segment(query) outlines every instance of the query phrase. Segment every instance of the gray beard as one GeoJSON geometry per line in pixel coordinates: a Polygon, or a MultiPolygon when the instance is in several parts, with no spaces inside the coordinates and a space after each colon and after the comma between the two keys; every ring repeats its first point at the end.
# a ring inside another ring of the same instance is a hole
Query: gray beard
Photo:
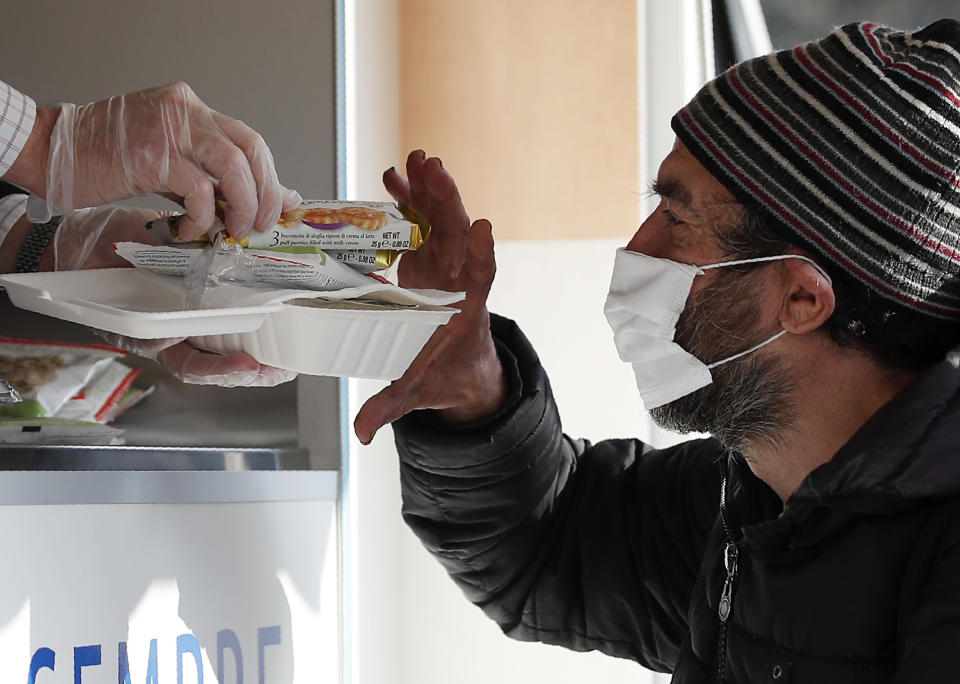
{"type": "MultiPolygon", "coordinates": [[[[650,415],[659,426],[679,433],[700,432],[710,433],[729,451],[743,451],[746,446],[759,444],[776,445],[788,427],[793,424],[795,413],[790,397],[796,383],[774,356],[762,355],[758,351],[712,369],[713,383],[668,404],[650,410],[650,415]]],[[[714,282],[691,298],[678,321],[675,339],[685,350],[707,363],[732,356],[767,339],[774,331],[762,332],[758,314],[754,272],[744,274],[733,268],[718,272],[714,282]]]]}

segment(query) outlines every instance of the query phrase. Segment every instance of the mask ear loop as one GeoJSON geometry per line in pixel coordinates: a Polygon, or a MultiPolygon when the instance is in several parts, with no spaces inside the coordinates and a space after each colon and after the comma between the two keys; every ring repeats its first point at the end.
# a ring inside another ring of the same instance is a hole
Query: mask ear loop
{"type": "Polygon", "coordinates": [[[700,269],[705,270],[714,269],[722,267],[783,260],[790,259],[797,259],[805,261],[812,265],[826,280],[828,284],[832,287],[832,279],[821,266],[811,259],[803,255],[791,254],[778,255],[720,262],[713,264],[699,266],[700,269]]]}
{"type": "MultiPolygon", "coordinates": [[[[822,267],[811,259],[802,255],[786,254],[722,262],[698,267],[703,270],[713,269],[728,266],[741,265],[790,259],[799,259],[810,263],[826,280],[832,288],[832,280],[822,267]]],[[[788,330],[781,330],[766,340],[748,349],[726,358],[707,365],[708,370],[724,364],[733,361],[754,352],[787,334],[788,330]]]]}
{"type": "Polygon", "coordinates": [[[775,334],[766,340],[748,349],[726,358],[707,365],[707,369],[712,369],[723,364],[730,362],[754,352],[778,339],[789,332],[784,329],[775,334]]]}

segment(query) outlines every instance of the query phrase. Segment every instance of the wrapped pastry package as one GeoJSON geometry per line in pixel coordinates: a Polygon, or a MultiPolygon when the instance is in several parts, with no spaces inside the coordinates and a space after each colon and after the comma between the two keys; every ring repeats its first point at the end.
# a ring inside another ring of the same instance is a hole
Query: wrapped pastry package
{"type": "MultiPolygon", "coordinates": [[[[242,240],[227,239],[245,248],[286,250],[291,247],[314,247],[323,250],[406,250],[417,249],[426,237],[420,223],[408,219],[397,205],[386,202],[356,202],[333,200],[313,200],[304,202],[297,208],[282,214],[275,228],[262,232],[253,232],[242,240]]],[[[178,231],[180,216],[175,215],[158,219],[148,224],[151,235],[159,244],[174,244],[186,242],[210,242],[209,233],[191,241],[180,238],[178,231]]],[[[211,231],[226,231],[221,220],[211,231]]]]}
{"type": "MultiPolygon", "coordinates": [[[[243,249],[234,247],[233,251],[228,248],[214,255],[209,273],[217,279],[243,283],[262,283],[313,290],[328,291],[364,285],[377,276],[363,274],[330,257],[320,249],[312,248],[290,253],[273,250],[243,249]]],[[[121,242],[114,245],[115,252],[136,267],[169,275],[184,276],[193,261],[203,253],[201,249],[184,246],[149,245],[133,242],[121,242]]]]}
{"type": "Polygon", "coordinates": [[[326,253],[344,264],[363,273],[370,273],[389,268],[395,264],[403,252],[396,250],[331,250],[326,253]]]}

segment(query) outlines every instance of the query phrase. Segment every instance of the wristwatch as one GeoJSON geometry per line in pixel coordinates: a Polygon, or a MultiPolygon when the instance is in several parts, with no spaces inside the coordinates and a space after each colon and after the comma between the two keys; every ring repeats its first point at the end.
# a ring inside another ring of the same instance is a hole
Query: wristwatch
{"type": "Polygon", "coordinates": [[[53,238],[60,224],[62,217],[56,216],[43,223],[36,223],[32,225],[30,231],[20,246],[16,262],[16,272],[21,273],[38,272],[40,261],[45,250],[53,238]]]}

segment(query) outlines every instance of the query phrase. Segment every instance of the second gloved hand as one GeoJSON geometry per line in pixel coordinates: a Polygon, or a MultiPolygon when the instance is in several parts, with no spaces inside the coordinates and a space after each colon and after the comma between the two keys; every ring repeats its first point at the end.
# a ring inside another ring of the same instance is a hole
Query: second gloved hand
{"type": "Polygon", "coordinates": [[[96,334],[112,346],[156,361],[169,373],[184,383],[233,387],[272,387],[295,379],[297,374],[292,371],[261,364],[251,356],[243,352],[221,353],[205,351],[197,348],[182,338],[170,338],[143,340],[97,330],[96,334]]]}
{"type": "MultiPolygon", "coordinates": [[[[156,361],[171,374],[186,383],[215,385],[229,387],[274,386],[294,379],[297,373],[261,364],[249,355],[241,352],[222,354],[200,350],[181,338],[145,339],[133,338],[103,331],[93,331],[112,346],[156,361]]],[[[65,215],[54,238],[54,270],[70,270],[106,268],[130,266],[128,262],[114,254],[113,243],[121,241],[150,242],[145,223],[161,216],[161,212],[147,209],[122,207],[114,205],[76,210],[65,215]]]]}

